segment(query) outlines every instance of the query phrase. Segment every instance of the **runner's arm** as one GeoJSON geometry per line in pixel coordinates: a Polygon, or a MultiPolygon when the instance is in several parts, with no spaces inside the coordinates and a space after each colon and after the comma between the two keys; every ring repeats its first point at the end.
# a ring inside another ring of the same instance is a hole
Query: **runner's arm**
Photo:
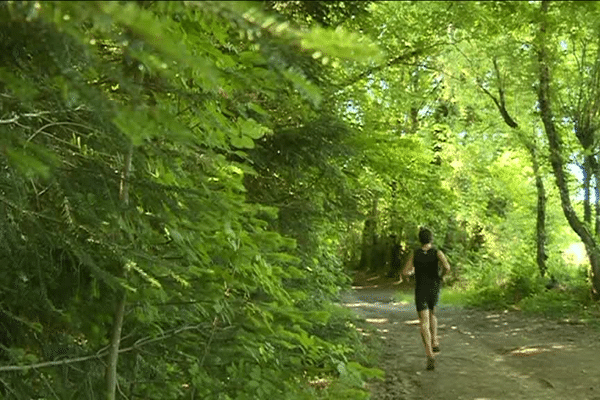
{"type": "Polygon", "coordinates": [[[437,250],[438,259],[441,261],[443,270],[442,273],[442,278],[451,272],[451,268],[447,259],[444,254],[441,250],[437,250]]]}
{"type": "Polygon", "coordinates": [[[414,256],[413,252],[411,252],[408,259],[402,272],[402,275],[407,276],[411,275],[414,271],[413,256],[414,256]]]}

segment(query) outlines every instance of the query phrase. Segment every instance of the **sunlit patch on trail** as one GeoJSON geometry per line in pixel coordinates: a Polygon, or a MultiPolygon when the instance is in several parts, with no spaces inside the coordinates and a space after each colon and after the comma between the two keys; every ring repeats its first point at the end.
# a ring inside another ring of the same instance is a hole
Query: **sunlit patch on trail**
{"type": "Polygon", "coordinates": [[[366,322],[377,324],[381,324],[389,322],[390,321],[386,318],[365,318],[366,322]]]}
{"type": "Polygon", "coordinates": [[[508,352],[512,355],[524,357],[527,356],[531,356],[539,354],[550,351],[550,349],[543,347],[533,346],[531,347],[523,346],[508,352]]]}
{"type": "Polygon", "coordinates": [[[360,307],[367,307],[371,304],[370,303],[362,302],[359,302],[355,303],[345,303],[343,304],[347,307],[353,308],[360,307]]]}
{"type": "Polygon", "coordinates": [[[362,307],[367,308],[380,308],[384,307],[388,308],[391,306],[406,306],[411,304],[408,302],[393,302],[385,303],[377,302],[373,303],[369,302],[356,302],[354,303],[344,303],[344,306],[352,308],[358,308],[362,307]]]}
{"type": "Polygon", "coordinates": [[[374,284],[376,285],[362,286],[351,286],[352,289],[362,289],[373,288],[377,288],[381,285],[374,284]]]}
{"type": "Polygon", "coordinates": [[[506,350],[500,354],[506,355],[510,355],[524,357],[537,355],[542,353],[549,352],[555,350],[567,350],[573,346],[561,344],[546,344],[544,345],[536,345],[524,346],[506,350]]]}
{"type": "Polygon", "coordinates": [[[417,320],[413,320],[405,321],[404,323],[407,325],[417,325],[421,322],[418,319],[417,320]]]}

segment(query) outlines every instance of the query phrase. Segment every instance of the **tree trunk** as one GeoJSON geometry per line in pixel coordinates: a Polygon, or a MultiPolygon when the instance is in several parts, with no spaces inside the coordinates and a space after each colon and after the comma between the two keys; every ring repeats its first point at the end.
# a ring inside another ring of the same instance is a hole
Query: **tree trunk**
{"type": "Polygon", "coordinates": [[[397,202],[398,182],[395,180],[390,183],[391,193],[391,203],[390,224],[390,228],[392,235],[398,236],[399,232],[399,221],[397,207],[397,202]]]}
{"type": "Polygon", "coordinates": [[[530,152],[532,159],[533,169],[535,177],[537,193],[537,212],[536,235],[536,244],[537,251],[536,257],[538,268],[542,277],[544,277],[547,270],[546,262],[547,256],[545,247],[546,241],[546,223],[545,225],[546,195],[543,180],[539,170],[539,165],[534,145],[530,146],[530,152]]]}
{"type": "Polygon", "coordinates": [[[596,236],[600,235],[600,188],[598,182],[599,177],[600,179],[600,173],[599,171],[596,175],[595,196],[595,228],[594,233],[595,231],[596,236]]]}
{"type": "Polygon", "coordinates": [[[542,20],[540,28],[538,55],[539,69],[539,85],[538,96],[540,112],[546,135],[548,139],[550,148],[550,160],[560,195],[562,210],[569,224],[585,245],[591,265],[592,277],[592,291],[595,298],[600,292],[600,250],[593,235],[577,215],[571,204],[570,195],[565,175],[562,154],[562,141],[556,130],[551,104],[550,89],[550,73],[545,46],[545,36],[546,32],[545,15],[548,10],[549,1],[543,0],[541,6],[542,20]]]}
{"type": "Polygon", "coordinates": [[[121,336],[126,299],[125,291],[121,291],[118,296],[118,298],[113,321],[113,325],[111,334],[110,351],[108,357],[106,378],[107,392],[107,400],[116,400],[117,374],[117,367],[121,336]]]}
{"type": "Polygon", "coordinates": [[[369,271],[373,271],[377,270],[381,266],[377,263],[381,259],[380,255],[379,240],[377,232],[378,212],[378,208],[379,196],[375,194],[375,198],[373,200],[373,206],[371,214],[372,227],[371,236],[371,247],[370,260],[369,262],[370,266],[369,271]]]}
{"type": "MultiPolygon", "coordinates": [[[[106,382],[107,400],[116,400],[116,393],[118,374],[117,368],[118,362],[120,344],[126,300],[126,293],[124,289],[121,289],[117,295],[117,300],[113,322],[110,341],[109,353],[107,357],[106,378],[106,382]]],[[[125,161],[121,179],[120,190],[120,201],[125,206],[129,204],[129,178],[131,167],[133,151],[133,145],[130,145],[125,161]]],[[[126,270],[123,265],[121,269],[123,276],[126,270]]]]}
{"type": "Polygon", "coordinates": [[[592,219],[591,209],[590,192],[591,180],[590,161],[589,158],[591,157],[586,155],[584,158],[584,162],[582,170],[584,177],[584,222],[591,226],[591,217],[592,219]]]}
{"type": "Polygon", "coordinates": [[[361,259],[359,265],[359,269],[362,270],[371,271],[376,257],[377,237],[376,233],[377,231],[377,222],[378,196],[374,195],[372,209],[364,224],[362,242],[361,259]]]}
{"type": "Polygon", "coordinates": [[[359,264],[359,270],[364,271],[369,271],[371,266],[372,236],[371,237],[372,227],[371,228],[372,221],[368,217],[364,224],[361,247],[361,254],[359,264]]]}
{"type": "Polygon", "coordinates": [[[600,235],[600,189],[596,183],[595,190],[595,226],[594,231],[596,235],[596,236],[600,235]]]}
{"type": "Polygon", "coordinates": [[[595,206],[594,229],[596,236],[600,235],[600,162],[599,164],[594,155],[590,156],[591,167],[591,171],[594,177],[595,183],[594,188],[595,198],[594,202],[595,206]]]}

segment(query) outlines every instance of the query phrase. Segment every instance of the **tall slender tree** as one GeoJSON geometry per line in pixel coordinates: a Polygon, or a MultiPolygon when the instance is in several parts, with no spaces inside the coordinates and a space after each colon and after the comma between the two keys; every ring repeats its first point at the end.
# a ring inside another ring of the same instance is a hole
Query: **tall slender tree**
{"type": "Polygon", "coordinates": [[[553,107],[553,99],[556,98],[554,83],[551,72],[555,64],[552,56],[556,45],[554,41],[556,37],[555,27],[551,24],[549,16],[551,8],[549,1],[543,0],[540,6],[540,17],[536,45],[537,58],[539,71],[539,80],[538,95],[540,114],[548,140],[550,148],[550,160],[554,173],[561,200],[562,208],[566,218],[572,228],[577,234],[585,245],[591,265],[592,289],[594,296],[598,297],[600,293],[600,246],[592,231],[578,216],[573,207],[565,171],[564,160],[564,141],[557,125],[553,107]]]}

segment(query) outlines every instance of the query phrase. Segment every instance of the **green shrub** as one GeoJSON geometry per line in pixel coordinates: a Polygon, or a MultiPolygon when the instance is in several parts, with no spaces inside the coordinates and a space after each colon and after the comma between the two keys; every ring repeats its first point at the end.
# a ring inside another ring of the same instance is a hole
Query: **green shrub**
{"type": "Polygon", "coordinates": [[[508,306],[508,302],[505,290],[499,286],[486,286],[478,289],[470,289],[465,292],[466,305],[474,307],[479,307],[485,309],[492,309],[505,308],[508,306]]]}
{"type": "Polygon", "coordinates": [[[519,306],[523,311],[531,313],[540,314],[550,317],[563,317],[578,312],[583,306],[573,293],[565,292],[554,290],[548,290],[523,299],[519,302],[519,306]]]}
{"type": "Polygon", "coordinates": [[[514,274],[504,287],[507,299],[511,303],[518,303],[521,299],[526,298],[541,292],[544,288],[544,281],[536,272],[532,274],[514,274]]]}
{"type": "Polygon", "coordinates": [[[566,283],[562,282],[555,288],[550,290],[544,289],[521,300],[518,305],[523,311],[542,315],[553,318],[563,318],[573,316],[581,317],[586,309],[593,306],[589,294],[589,284],[583,279],[575,277],[571,277],[571,279],[567,279],[566,283]]]}
{"type": "Polygon", "coordinates": [[[467,306],[468,302],[467,295],[465,291],[458,288],[454,288],[451,287],[447,288],[442,288],[440,295],[439,305],[463,306],[467,306]]]}

